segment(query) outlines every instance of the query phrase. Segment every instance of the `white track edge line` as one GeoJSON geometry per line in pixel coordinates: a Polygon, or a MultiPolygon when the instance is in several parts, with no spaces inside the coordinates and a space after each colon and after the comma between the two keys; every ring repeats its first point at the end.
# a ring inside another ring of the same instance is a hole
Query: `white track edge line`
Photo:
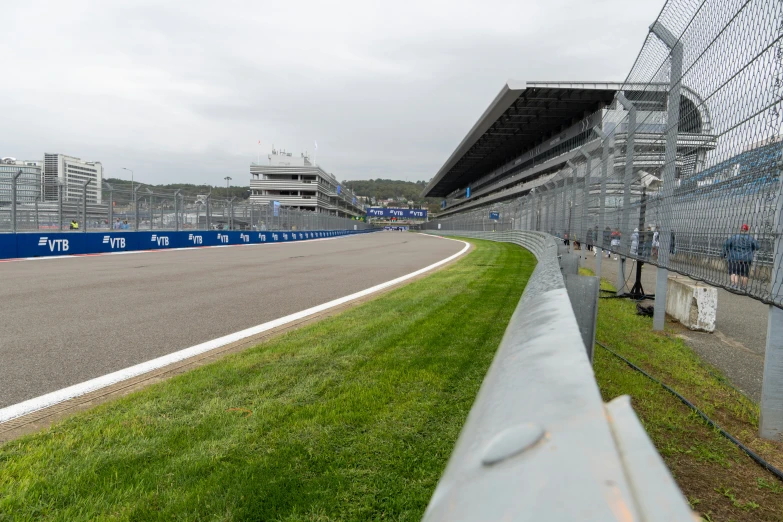
{"type": "Polygon", "coordinates": [[[166,366],[201,354],[307,317],[374,293],[427,272],[460,257],[470,248],[470,244],[464,241],[435,236],[462,243],[464,247],[459,252],[428,266],[397,278],[311,308],[209,341],[99,377],[0,409],[0,424],[112,385],[166,366]]]}

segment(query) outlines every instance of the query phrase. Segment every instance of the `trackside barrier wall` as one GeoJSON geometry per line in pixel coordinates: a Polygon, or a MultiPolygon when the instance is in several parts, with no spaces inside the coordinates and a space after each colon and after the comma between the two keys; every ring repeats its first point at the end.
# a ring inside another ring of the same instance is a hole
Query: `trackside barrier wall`
{"type": "Polygon", "coordinates": [[[597,521],[618,520],[663,521],[693,521],[691,510],[646,434],[625,396],[603,404],[559,267],[555,237],[540,232],[526,231],[483,232],[451,231],[447,234],[515,243],[531,251],[538,261],[478,394],[449,461],[423,518],[427,521],[597,521]]]}
{"type": "Polygon", "coordinates": [[[176,232],[172,231],[130,232],[117,231],[91,232],[0,234],[0,259],[105,253],[106,252],[150,250],[192,247],[276,243],[325,238],[373,232],[377,229],[360,230],[298,231],[196,231],[176,232]]]}

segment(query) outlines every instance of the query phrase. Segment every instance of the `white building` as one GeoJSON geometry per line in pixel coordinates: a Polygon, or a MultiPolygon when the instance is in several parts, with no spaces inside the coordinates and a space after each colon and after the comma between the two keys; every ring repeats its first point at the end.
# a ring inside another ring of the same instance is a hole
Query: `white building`
{"type": "Polygon", "coordinates": [[[11,157],[5,157],[0,160],[0,203],[8,203],[11,201],[12,185],[12,177],[20,171],[23,173],[17,178],[17,203],[34,203],[36,199],[40,194],[41,172],[41,161],[21,161],[11,157]]]}
{"type": "Polygon", "coordinates": [[[333,176],[311,162],[309,156],[302,154],[296,156],[284,150],[273,149],[267,157],[267,164],[251,163],[250,170],[250,201],[269,204],[276,200],[283,206],[346,217],[364,216],[361,205],[353,192],[341,186],[333,176]]]}
{"type": "Polygon", "coordinates": [[[41,180],[43,187],[43,201],[58,201],[58,183],[62,185],[62,192],[63,201],[70,202],[81,202],[83,185],[88,179],[92,181],[87,187],[87,203],[101,204],[101,191],[103,176],[103,168],[101,162],[89,162],[73,157],[62,154],[45,153],[41,180]]]}

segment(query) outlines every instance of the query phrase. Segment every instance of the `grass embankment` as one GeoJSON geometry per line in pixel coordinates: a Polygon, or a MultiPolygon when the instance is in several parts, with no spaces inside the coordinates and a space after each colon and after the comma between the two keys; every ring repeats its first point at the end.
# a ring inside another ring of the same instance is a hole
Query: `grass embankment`
{"type": "MultiPolygon", "coordinates": [[[[605,401],[626,393],[631,396],[633,406],[650,436],[693,508],[709,521],[783,521],[783,483],[755,463],[666,390],[600,347],[596,346],[594,363],[595,373],[605,401]]],[[[619,299],[600,299],[596,339],[637,365],[687,398],[718,424],[779,469],[783,469],[783,445],[757,438],[759,407],[732,387],[720,371],[701,360],[670,327],[665,333],[652,332],[652,319],[636,315],[635,302],[619,299]]],[[[602,281],[602,288],[615,290],[607,281],[602,281]]]]}
{"type": "Polygon", "coordinates": [[[476,250],[452,266],[344,313],[59,423],[46,431],[0,446],[0,520],[320,520],[420,519],[442,471],[507,324],[536,262],[531,254],[513,245],[473,240],[476,250]]]}

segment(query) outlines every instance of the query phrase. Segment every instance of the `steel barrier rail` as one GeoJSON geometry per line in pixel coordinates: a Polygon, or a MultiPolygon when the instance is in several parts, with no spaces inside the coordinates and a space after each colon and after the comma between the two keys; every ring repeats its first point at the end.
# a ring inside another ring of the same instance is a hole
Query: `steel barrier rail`
{"type": "Polygon", "coordinates": [[[625,396],[603,404],[559,267],[555,237],[540,232],[512,230],[499,232],[427,231],[436,235],[451,235],[514,243],[532,251],[538,261],[515,311],[424,516],[425,521],[600,521],[693,521],[693,513],[644,430],[625,396]]]}

